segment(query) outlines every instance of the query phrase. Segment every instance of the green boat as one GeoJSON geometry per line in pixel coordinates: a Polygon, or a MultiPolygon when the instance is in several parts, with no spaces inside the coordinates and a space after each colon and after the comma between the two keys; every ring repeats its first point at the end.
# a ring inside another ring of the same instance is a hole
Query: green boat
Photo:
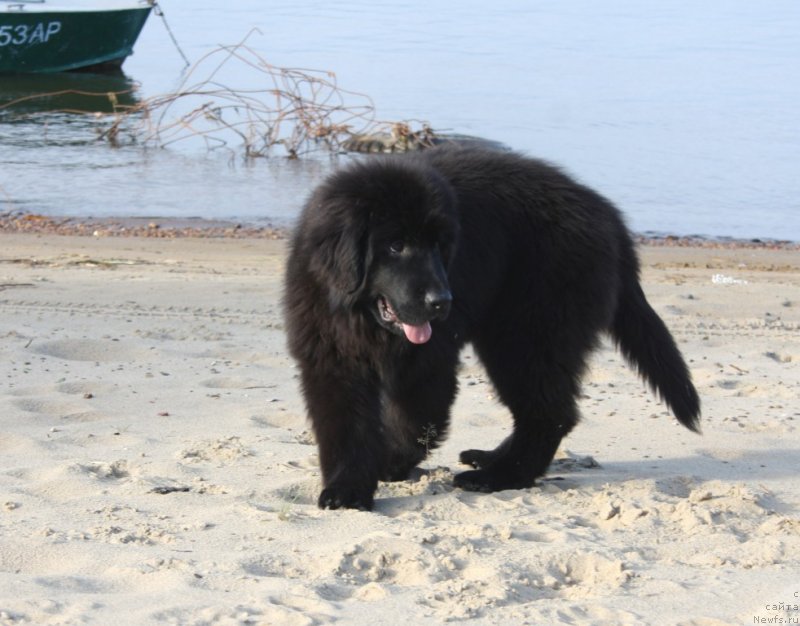
{"type": "Polygon", "coordinates": [[[132,54],[133,47],[154,5],[155,0],[36,0],[0,0],[0,74],[21,74],[63,72],[75,70],[106,71],[119,69],[126,57],[132,54]]]}

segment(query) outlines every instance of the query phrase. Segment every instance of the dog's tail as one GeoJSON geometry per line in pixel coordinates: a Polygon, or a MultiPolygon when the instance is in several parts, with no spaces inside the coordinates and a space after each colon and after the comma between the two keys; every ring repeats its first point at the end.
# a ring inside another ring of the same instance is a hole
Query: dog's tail
{"type": "Polygon", "coordinates": [[[648,303],[639,283],[638,272],[638,262],[631,246],[628,257],[622,259],[621,284],[617,309],[611,327],[612,337],[626,359],[634,366],[653,391],[664,400],[681,424],[695,432],[700,432],[700,401],[686,364],[671,334],[661,319],[648,303]]]}

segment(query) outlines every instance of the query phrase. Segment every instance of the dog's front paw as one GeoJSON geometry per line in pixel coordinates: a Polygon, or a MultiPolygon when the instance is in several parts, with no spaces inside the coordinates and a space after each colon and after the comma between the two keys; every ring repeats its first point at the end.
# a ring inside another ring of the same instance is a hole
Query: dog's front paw
{"type": "Polygon", "coordinates": [[[322,490],[318,500],[319,509],[335,509],[346,508],[367,511],[372,510],[374,503],[374,490],[352,485],[332,485],[322,490]]]}

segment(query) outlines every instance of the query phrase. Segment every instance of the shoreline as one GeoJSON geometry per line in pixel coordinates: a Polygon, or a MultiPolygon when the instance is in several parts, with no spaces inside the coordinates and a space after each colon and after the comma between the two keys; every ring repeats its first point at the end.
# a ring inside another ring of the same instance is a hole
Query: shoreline
{"type": "MultiPolygon", "coordinates": [[[[215,239],[219,238],[283,240],[288,238],[291,228],[267,224],[263,226],[234,221],[193,218],[125,217],[118,218],[64,217],[47,216],[28,213],[9,212],[0,214],[0,234],[43,234],[65,236],[117,237],[142,237],[172,239],[185,238],[215,239]]],[[[745,239],[688,235],[633,233],[635,242],[641,245],[671,247],[691,247],[717,249],[747,249],[800,250],[800,242],[759,238],[745,239]]]]}

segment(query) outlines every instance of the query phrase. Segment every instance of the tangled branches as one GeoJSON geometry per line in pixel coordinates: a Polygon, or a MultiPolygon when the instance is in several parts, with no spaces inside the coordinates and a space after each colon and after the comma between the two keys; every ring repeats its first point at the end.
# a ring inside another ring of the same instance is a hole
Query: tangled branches
{"type": "Polygon", "coordinates": [[[248,159],[269,156],[279,147],[292,159],[317,150],[372,152],[406,151],[434,145],[439,138],[426,123],[418,122],[380,122],[375,119],[375,107],[369,96],[340,88],[333,72],[277,67],[268,62],[246,44],[249,35],[240,44],[219,47],[205,55],[189,69],[176,89],[166,94],[141,99],[136,85],[127,79],[110,77],[96,83],[97,91],[89,91],[79,75],[69,76],[59,91],[24,96],[0,105],[0,114],[31,115],[42,113],[90,114],[99,139],[113,146],[132,145],[162,148],[179,145],[193,148],[199,143],[208,150],[225,150],[248,159]]]}
{"type": "Polygon", "coordinates": [[[129,141],[151,146],[165,147],[180,143],[201,140],[208,149],[242,150],[246,158],[269,156],[276,147],[282,147],[287,155],[294,158],[313,150],[326,149],[335,152],[342,150],[349,139],[367,133],[391,133],[405,135],[412,133],[407,123],[397,124],[376,122],[373,102],[368,96],[339,88],[334,73],[316,70],[281,68],[270,64],[244,42],[233,46],[223,46],[209,53],[193,65],[175,92],[146,99],[133,106],[118,109],[111,124],[101,133],[101,137],[116,145],[129,141]],[[246,80],[249,87],[234,86],[225,77],[227,69],[240,81],[246,80]]]}

